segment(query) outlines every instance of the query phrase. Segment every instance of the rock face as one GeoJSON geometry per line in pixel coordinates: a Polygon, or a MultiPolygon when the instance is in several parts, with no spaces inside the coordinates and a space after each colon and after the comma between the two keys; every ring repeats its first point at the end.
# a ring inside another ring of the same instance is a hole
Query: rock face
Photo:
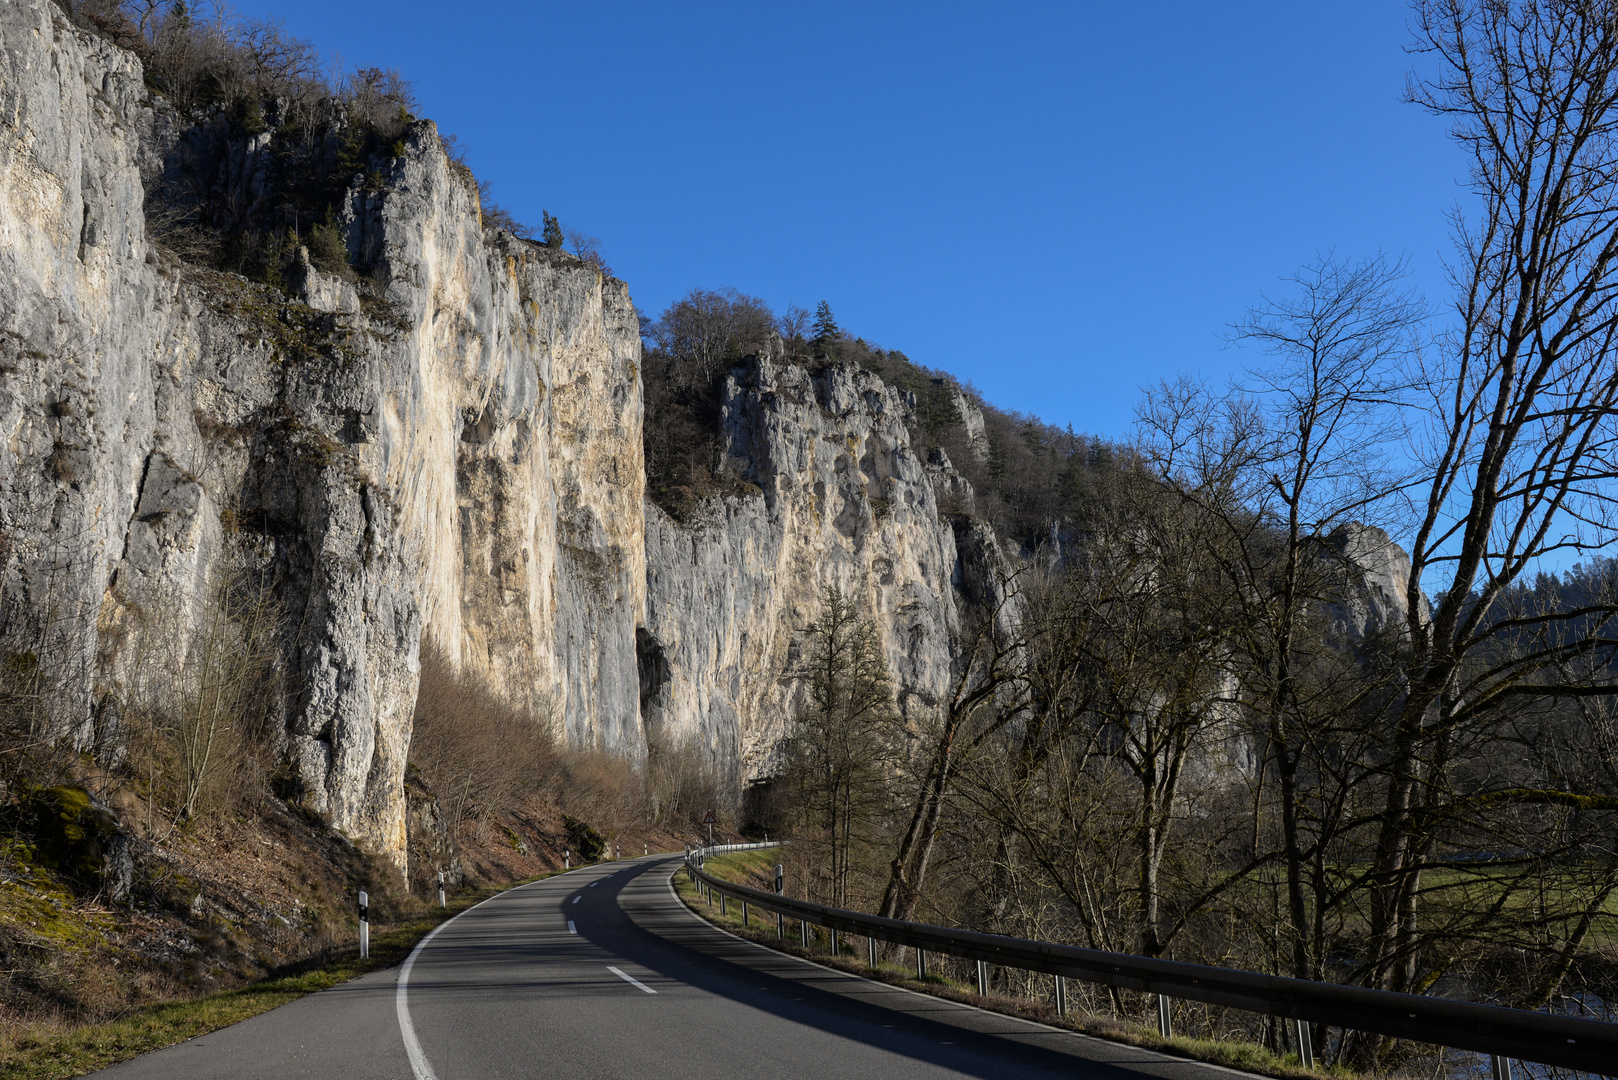
{"type": "Polygon", "coordinates": [[[721,500],[711,521],[689,527],[675,523],[653,505],[647,511],[647,618],[643,641],[643,714],[652,739],[697,740],[734,778],[764,776],[802,689],[791,674],[807,651],[806,628],[818,616],[825,587],[835,585],[872,616],[884,643],[902,713],[915,721],[935,705],[950,676],[951,636],[958,624],[957,589],[975,579],[977,561],[960,558],[954,525],[940,517],[934,483],[966,484],[946,463],[924,466],[912,451],[907,427],[914,402],[871,374],[849,365],[832,365],[814,374],[802,367],[757,360],[732,372],[727,382],[724,421],[729,455],[760,493],[721,500]]]}
{"type": "Polygon", "coordinates": [[[580,744],[639,759],[648,741],[696,741],[734,782],[763,772],[794,703],[793,667],[828,583],[859,597],[880,625],[903,709],[925,711],[946,683],[962,561],[933,489],[969,510],[972,490],[944,459],[924,466],[910,450],[906,425],[914,402],[863,371],[835,366],[819,373],[763,360],[732,374],[724,416],[731,455],[760,494],[718,502],[707,525],[681,527],[644,502],[638,322],[625,286],[568,256],[483,227],[475,191],[449,162],[431,122],[413,124],[398,156],[373,160],[343,196],[337,224],[362,277],[326,275],[300,256],[283,291],[182,263],[148,236],[143,205],[182,150],[246,208],[271,201],[276,164],[270,133],[227,139],[229,124],[188,127],[148,91],[133,57],[71,27],[47,0],[21,0],[0,7],[0,405],[8,451],[0,460],[0,552],[7,649],[48,658],[62,685],[51,701],[58,731],[106,758],[117,758],[133,713],[197,691],[198,658],[243,644],[227,611],[268,610],[281,738],[306,802],[346,833],[402,863],[407,858],[405,770],[422,643],[428,639],[580,744]]]}
{"type": "MultiPolygon", "coordinates": [[[[424,640],[581,745],[641,759],[652,745],[697,744],[734,784],[766,774],[801,691],[795,673],[826,587],[836,585],[875,620],[906,717],[919,722],[946,691],[964,603],[994,598],[1006,559],[990,528],[973,518],[973,490],[940,449],[922,462],[909,444],[915,400],[855,366],[832,364],[813,371],[765,356],[730,372],[722,411],[729,468],[755,491],[712,501],[707,521],[681,525],[644,500],[639,323],[625,286],[571,257],[483,226],[475,188],[451,163],[431,122],[415,122],[388,157],[374,157],[342,195],[336,226],[363,275],[323,273],[300,256],[283,290],[185,264],[147,235],[146,198],[183,145],[243,207],[266,200],[277,167],[270,133],[228,139],[229,124],[185,126],[149,92],[133,57],[72,28],[48,0],[0,3],[0,593],[0,653],[53,674],[48,700],[57,732],[110,761],[122,753],[130,723],[164,701],[199,693],[205,657],[251,653],[240,612],[256,612],[271,656],[255,694],[270,706],[294,786],[341,831],[402,863],[408,858],[406,764],[424,640]]],[[[1343,539],[1354,560],[1377,564],[1383,586],[1344,614],[1363,634],[1403,603],[1397,548],[1368,532],[1343,539]]],[[[961,395],[966,452],[987,458],[982,414],[961,395]]],[[[431,831],[430,793],[417,792],[418,832],[431,831]]]]}
{"type": "MultiPolygon", "coordinates": [[[[1409,607],[1407,595],[1410,573],[1410,562],[1408,554],[1380,528],[1357,523],[1346,523],[1333,530],[1327,538],[1327,544],[1337,558],[1342,559],[1354,569],[1351,586],[1340,601],[1329,605],[1326,616],[1336,632],[1352,642],[1362,642],[1388,632],[1400,633],[1405,629],[1409,607]]],[[[1420,600],[1420,613],[1424,622],[1427,615],[1427,601],[1423,596],[1420,600]]]]}
{"type": "MultiPolygon", "coordinates": [[[[349,189],[340,223],[351,251],[364,254],[372,280],[355,284],[303,266],[292,295],[176,263],[147,239],[142,198],[172,137],[133,57],[70,27],[46,0],[0,6],[0,425],[0,530],[6,633],[64,674],[52,702],[60,731],[115,756],[121,715],[160,681],[184,693],[184,673],[216,625],[221,592],[254,583],[275,602],[287,755],[296,763],[310,804],[348,834],[401,861],[405,850],[404,768],[423,635],[508,693],[546,710],[574,741],[633,756],[643,754],[635,630],[643,620],[645,581],[637,321],[625,286],[568,256],[482,229],[476,195],[451,167],[431,123],[415,123],[381,182],[349,189]]],[[[260,139],[234,150],[241,175],[253,177],[260,139]]]]}

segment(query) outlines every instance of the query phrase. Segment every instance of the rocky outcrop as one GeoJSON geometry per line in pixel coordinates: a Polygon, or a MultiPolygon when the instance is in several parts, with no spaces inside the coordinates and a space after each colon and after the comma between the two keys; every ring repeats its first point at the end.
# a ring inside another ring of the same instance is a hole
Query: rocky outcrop
{"type": "MultiPolygon", "coordinates": [[[[568,256],[482,228],[475,190],[451,167],[431,122],[414,123],[395,156],[347,190],[339,225],[367,278],[333,277],[301,264],[291,294],[178,263],[146,236],[142,199],[166,144],[164,112],[131,56],[74,29],[44,0],[0,7],[0,418],[8,452],[0,458],[0,530],[6,633],[63,674],[52,704],[60,732],[115,755],[122,710],[146,693],[185,693],[185,671],[213,625],[222,590],[256,583],[274,604],[287,755],[296,763],[308,803],[348,834],[401,861],[405,850],[404,766],[423,634],[583,743],[634,756],[643,753],[635,629],[642,621],[645,581],[637,321],[625,286],[568,256]]],[[[261,176],[262,136],[233,149],[233,175],[261,176]]]]}
{"type": "MultiPolygon", "coordinates": [[[[970,558],[964,566],[952,519],[941,517],[936,487],[970,489],[945,461],[923,465],[908,440],[914,401],[854,365],[834,364],[819,370],[758,360],[732,372],[726,384],[724,421],[729,458],[758,494],[716,500],[710,520],[683,526],[650,505],[647,512],[647,621],[643,647],[643,712],[650,738],[673,741],[696,740],[735,778],[766,776],[802,689],[794,674],[807,649],[806,628],[818,616],[825,587],[835,585],[871,615],[883,641],[902,713],[916,722],[934,707],[948,681],[960,586],[986,574],[970,558]]],[[[983,540],[974,536],[973,555],[981,554],[983,540]]]]}
{"type": "MultiPolygon", "coordinates": [[[[1354,643],[1364,642],[1386,633],[1402,633],[1406,630],[1409,607],[1408,594],[1410,563],[1408,554],[1381,528],[1357,523],[1345,523],[1332,531],[1326,539],[1327,558],[1345,565],[1349,573],[1348,584],[1339,600],[1326,606],[1326,615],[1333,632],[1354,643]]],[[[1419,599],[1421,619],[1425,620],[1429,607],[1423,595],[1419,599]]]]}

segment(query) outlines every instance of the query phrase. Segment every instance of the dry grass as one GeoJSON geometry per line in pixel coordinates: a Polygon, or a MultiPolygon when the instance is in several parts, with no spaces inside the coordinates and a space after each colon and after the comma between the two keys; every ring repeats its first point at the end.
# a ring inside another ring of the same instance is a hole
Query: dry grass
{"type": "Polygon", "coordinates": [[[520,857],[550,848],[560,864],[564,815],[590,825],[608,842],[638,853],[644,843],[696,837],[703,812],[713,808],[723,820],[734,816],[734,798],[727,795],[717,773],[693,746],[652,747],[644,771],[620,757],[592,750],[569,747],[556,740],[554,705],[537,696],[525,705],[509,701],[490,691],[477,675],[459,671],[430,642],[424,644],[410,758],[425,787],[437,798],[445,829],[464,855],[512,861],[501,849],[503,844],[520,857]]]}
{"type": "Polygon", "coordinates": [[[118,1018],[95,1024],[34,1023],[13,1026],[0,1035],[0,1080],[75,1077],[224,1027],[364,974],[400,963],[421,938],[438,924],[510,885],[462,893],[443,911],[421,905],[413,914],[393,923],[374,924],[370,958],[361,961],[353,947],[252,985],[213,994],[136,1009],[118,1018]]]}

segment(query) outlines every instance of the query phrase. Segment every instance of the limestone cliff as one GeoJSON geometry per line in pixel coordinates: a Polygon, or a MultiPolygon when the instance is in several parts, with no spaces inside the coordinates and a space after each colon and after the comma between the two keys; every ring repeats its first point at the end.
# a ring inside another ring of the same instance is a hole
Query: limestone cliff
{"type": "MultiPolygon", "coordinates": [[[[970,510],[972,490],[941,455],[923,465],[908,445],[914,401],[865,372],[837,364],[818,372],[760,360],[731,374],[724,412],[729,455],[759,494],[716,501],[705,525],[678,525],[644,500],[638,322],[624,284],[562,253],[483,227],[476,190],[447,157],[431,122],[414,122],[391,153],[372,156],[342,194],[336,224],[358,273],[324,274],[300,255],[283,290],[188,264],[150,236],[144,208],[181,162],[227,206],[272,209],[284,151],[272,130],[249,134],[219,115],[185,122],[148,90],[133,57],[70,26],[47,0],[23,0],[0,7],[0,405],[7,450],[0,467],[4,634],[65,672],[54,705],[59,732],[113,760],[130,713],[177,689],[217,631],[221,592],[252,586],[274,601],[283,747],[309,804],[349,835],[401,861],[406,851],[405,763],[423,639],[554,721],[570,741],[639,759],[652,740],[696,740],[735,783],[763,772],[794,704],[792,670],[827,583],[860,597],[881,627],[903,709],[917,717],[947,682],[959,586],[984,579],[963,563],[934,489],[956,510],[970,510]]],[[[977,563],[994,546],[980,527],[958,519],[977,563]]]]}
{"type": "Polygon", "coordinates": [[[980,543],[973,541],[964,567],[952,521],[941,519],[934,485],[970,488],[946,463],[924,466],[911,449],[908,429],[914,402],[864,370],[836,363],[814,373],[803,367],[757,360],[733,371],[726,383],[724,421],[728,453],[759,494],[716,500],[711,521],[680,525],[651,505],[647,512],[647,619],[642,641],[644,712],[651,737],[671,740],[698,739],[718,763],[745,777],[764,776],[802,688],[792,676],[805,649],[805,629],[817,616],[825,587],[834,584],[871,615],[882,637],[903,713],[918,721],[949,682],[952,634],[958,626],[959,591],[984,560],[980,543]]]}
{"type": "MultiPolygon", "coordinates": [[[[449,164],[432,123],[413,124],[397,157],[376,164],[381,184],[356,178],[343,201],[342,235],[370,270],[359,283],[304,267],[290,294],[179,263],[150,242],[143,217],[144,194],[173,143],[172,114],[148,94],[134,58],[70,26],[46,0],[0,6],[0,421],[7,441],[0,476],[6,630],[46,649],[67,677],[55,702],[58,726],[85,746],[116,755],[120,714],[154,671],[172,670],[194,651],[219,587],[243,575],[268,583],[280,607],[288,756],[297,763],[310,803],[347,833],[400,860],[404,851],[403,779],[421,638],[428,634],[506,691],[548,707],[573,740],[631,755],[643,753],[635,644],[645,593],[637,322],[625,286],[568,256],[482,228],[476,194],[449,164]]],[[[236,174],[251,178],[267,137],[231,147],[236,174]]]]}
{"type": "MultiPolygon", "coordinates": [[[[182,684],[218,635],[220,595],[255,589],[273,603],[279,746],[310,806],[350,836],[401,862],[407,857],[405,767],[424,639],[553,723],[569,741],[638,759],[653,745],[695,742],[734,784],[766,774],[801,690],[794,675],[826,585],[851,594],[879,628],[902,711],[919,723],[946,691],[964,604],[993,593],[1008,559],[975,511],[974,491],[940,448],[921,461],[911,444],[916,401],[858,366],[752,360],[731,371],[723,389],[724,470],[739,481],[697,521],[676,522],[644,499],[639,324],[625,285],[574,258],[483,225],[476,188],[425,120],[340,185],[335,223],[354,269],[325,274],[300,255],[282,289],[186,263],[149,233],[146,204],[183,155],[231,206],[273,205],[280,150],[274,130],[248,134],[218,116],[185,122],[147,89],[135,58],[70,26],[48,0],[8,0],[0,9],[0,585],[0,647],[44,660],[59,679],[51,700],[57,732],[112,761],[131,715],[182,684]]],[[[1387,587],[1343,611],[1359,634],[1397,608],[1400,571],[1385,536],[1344,540],[1353,559],[1381,561],[1387,587]]],[[[986,462],[990,447],[981,411],[957,391],[962,453],[986,462]]]]}

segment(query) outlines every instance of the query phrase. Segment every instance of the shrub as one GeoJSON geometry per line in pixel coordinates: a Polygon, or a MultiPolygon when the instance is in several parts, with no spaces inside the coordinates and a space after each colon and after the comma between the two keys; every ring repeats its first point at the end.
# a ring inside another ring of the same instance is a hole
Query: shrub
{"type": "Polygon", "coordinates": [[[311,263],[317,268],[328,273],[339,273],[348,269],[348,252],[341,233],[329,210],[325,220],[311,227],[305,242],[311,263]]]}
{"type": "Polygon", "coordinates": [[[465,825],[480,827],[496,816],[514,810],[524,798],[545,791],[561,765],[552,732],[550,710],[542,700],[529,708],[514,704],[491,691],[481,678],[458,670],[438,647],[429,641],[422,646],[420,687],[417,695],[409,758],[439,800],[451,838],[465,825]]]}
{"type": "Polygon", "coordinates": [[[570,816],[564,816],[564,824],[567,834],[569,846],[578,853],[582,861],[593,862],[600,859],[606,848],[606,841],[597,830],[586,822],[570,816]]]}

